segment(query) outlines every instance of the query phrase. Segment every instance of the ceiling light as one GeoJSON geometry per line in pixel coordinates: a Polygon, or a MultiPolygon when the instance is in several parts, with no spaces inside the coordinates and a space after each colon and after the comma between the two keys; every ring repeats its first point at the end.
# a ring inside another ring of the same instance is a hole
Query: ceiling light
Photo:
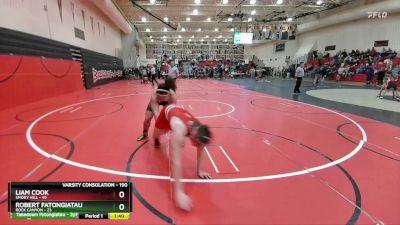
{"type": "Polygon", "coordinates": [[[149,36],[150,39],[152,39],[152,36],[149,36]]]}
{"type": "Polygon", "coordinates": [[[142,17],[141,20],[142,22],[146,22],[147,20],[147,18],[146,17],[142,17]]]}
{"type": "Polygon", "coordinates": [[[251,15],[255,15],[256,14],[256,10],[252,10],[251,13],[251,15]]]}
{"type": "Polygon", "coordinates": [[[187,22],[191,21],[191,19],[192,18],[188,17],[186,19],[187,22]]]}
{"type": "Polygon", "coordinates": [[[178,38],[182,38],[182,36],[180,35],[178,35],[178,38]]]}
{"type": "Polygon", "coordinates": [[[205,38],[209,38],[209,35],[206,35],[205,38]]]}
{"type": "Polygon", "coordinates": [[[216,28],[213,30],[217,32],[217,31],[220,29],[216,28]]]}
{"type": "Polygon", "coordinates": [[[222,0],[222,4],[228,4],[229,1],[227,0],[222,0]]]}
{"type": "Polygon", "coordinates": [[[176,42],[180,42],[179,38],[177,41],[176,39],[176,42]]]}
{"type": "Polygon", "coordinates": [[[250,4],[254,5],[256,2],[256,0],[250,0],[250,4]]]}
{"type": "Polygon", "coordinates": [[[153,38],[152,40],[151,38],[151,42],[154,42],[153,38]]]}
{"type": "Polygon", "coordinates": [[[285,20],[288,22],[290,22],[294,19],[290,17],[285,20]]]}
{"type": "Polygon", "coordinates": [[[149,1],[151,5],[154,5],[156,1],[157,0],[151,0],[149,1]]]}
{"type": "Polygon", "coordinates": [[[217,40],[214,38],[213,41],[214,42],[217,40]]]}
{"type": "Polygon", "coordinates": [[[209,18],[208,16],[207,21],[210,22],[211,20],[210,16],[209,18]]]}
{"type": "Polygon", "coordinates": [[[234,28],[231,28],[230,31],[233,32],[234,30],[234,28]]]}
{"type": "Polygon", "coordinates": [[[324,2],[322,0],[318,0],[316,3],[318,5],[320,5],[324,2]]]}
{"type": "Polygon", "coordinates": [[[252,20],[251,16],[249,19],[248,17],[248,22],[251,22],[252,20]]]}
{"type": "Polygon", "coordinates": [[[280,5],[281,4],[283,3],[283,0],[277,0],[276,4],[280,5]]]}
{"type": "Polygon", "coordinates": [[[199,33],[202,29],[200,28],[198,28],[199,33]]]}
{"type": "Polygon", "coordinates": [[[230,16],[228,19],[229,23],[230,22],[233,20],[230,16]]]}
{"type": "Polygon", "coordinates": [[[198,10],[196,9],[194,9],[193,12],[194,15],[198,15],[198,10]]]}
{"type": "Polygon", "coordinates": [[[189,42],[193,41],[191,40],[193,39],[189,39],[189,42]]]}
{"type": "Polygon", "coordinates": [[[163,31],[166,32],[167,32],[167,28],[164,28],[163,31]]]}
{"type": "Polygon", "coordinates": [[[191,38],[194,38],[194,36],[193,34],[191,38]]]}
{"type": "Polygon", "coordinates": [[[166,22],[168,22],[168,17],[165,17],[164,20],[166,22]]]}
{"type": "Polygon", "coordinates": [[[182,28],[181,31],[184,32],[187,30],[184,28],[182,28]]]}
{"type": "Polygon", "coordinates": [[[227,42],[227,39],[224,39],[224,42],[227,42]]]}
{"type": "Polygon", "coordinates": [[[202,2],[199,0],[194,0],[195,5],[196,4],[200,4],[202,2]]]}
{"type": "Polygon", "coordinates": [[[268,30],[265,28],[263,28],[262,31],[265,32],[268,30]]]}
{"type": "Polygon", "coordinates": [[[219,35],[218,38],[222,38],[222,35],[219,35]]]}
{"type": "Polygon", "coordinates": [[[146,28],[146,32],[150,32],[150,29],[148,28],[146,28]]]}
{"type": "Polygon", "coordinates": [[[205,39],[201,39],[202,43],[204,40],[205,39]]]}
{"type": "Polygon", "coordinates": [[[163,39],[166,39],[166,36],[164,34],[163,39]]]}
{"type": "Polygon", "coordinates": [[[166,39],[163,39],[164,42],[166,42],[166,39]]]}

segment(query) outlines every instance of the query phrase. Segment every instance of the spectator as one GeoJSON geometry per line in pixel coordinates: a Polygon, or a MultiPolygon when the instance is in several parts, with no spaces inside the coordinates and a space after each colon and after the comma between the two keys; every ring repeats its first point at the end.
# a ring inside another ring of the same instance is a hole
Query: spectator
{"type": "Polygon", "coordinates": [[[367,64],[366,66],[367,80],[367,85],[370,85],[372,81],[372,79],[374,75],[374,70],[371,64],[367,64]]]}
{"type": "Polygon", "coordinates": [[[317,70],[316,71],[313,83],[313,86],[317,86],[319,82],[320,77],[321,79],[322,74],[324,74],[326,70],[325,65],[321,65],[319,69],[317,70]]]}
{"type": "Polygon", "coordinates": [[[359,74],[365,74],[367,69],[367,66],[363,64],[358,68],[358,69],[356,73],[359,74]]]}
{"type": "Polygon", "coordinates": [[[370,52],[371,57],[372,56],[375,56],[377,52],[374,47],[373,47],[370,52]]]}
{"type": "Polygon", "coordinates": [[[346,51],[346,50],[345,48],[341,54],[341,58],[343,58],[343,59],[347,57],[348,55],[346,51]]]}
{"type": "Polygon", "coordinates": [[[255,78],[255,69],[253,66],[250,70],[250,76],[251,78],[255,78]]]}
{"type": "Polygon", "coordinates": [[[352,66],[348,65],[348,71],[347,76],[349,80],[352,80],[352,76],[356,73],[356,69],[355,66],[352,66]]]}
{"type": "Polygon", "coordinates": [[[392,69],[392,60],[389,58],[388,58],[384,60],[384,62],[386,66],[386,70],[391,71],[392,69]]]}
{"type": "Polygon", "coordinates": [[[344,60],[345,63],[348,64],[352,63],[352,59],[353,60],[351,56],[349,54],[344,60]]]}
{"type": "Polygon", "coordinates": [[[342,77],[346,77],[347,76],[348,68],[344,66],[346,65],[343,62],[338,70],[338,73],[336,77],[336,81],[338,82],[340,81],[342,77]]]}
{"type": "Polygon", "coordinates": [[[320,68],[320,72],[321,74],[322,80],[326,80],[325,79],[328,74],[330,69],[328,64],[324,64],[322,68],[321,70],[320,68]]]}
{"type": "Polygon", "coordinates": [[[147,69],[146,68],[148,67],[142,66],[141,71],[142,79],[142,83],[147,83],[148,81],[147,69]]]}
{"type": "Polygon", "coordinates": [[[382,67],[377,73],[378,77],[377,81],[377,85],[379,86],[383,85],[383,80],[385,75],[385,71],[382,67]]]}
{"type": "Polygon", "coordinates": [[[398,76],[394,75],[392,75],[389,79],[387,83],[383,85],[380,91],[380,92],[377,97],[378,97],[381,99],[383,99],[383,97],[386,93],[388,90],[392,89],[393,93],[393,99],[399,101],[400,101],[400,97],[399,96],[397,84],[398,80],[398,76]]]}
{"type": "Polygon", "coordinates": [[[360,53],[359,49],[356,49],[355,53],[356,57],[360,57],[361,53],[360,53]]]}

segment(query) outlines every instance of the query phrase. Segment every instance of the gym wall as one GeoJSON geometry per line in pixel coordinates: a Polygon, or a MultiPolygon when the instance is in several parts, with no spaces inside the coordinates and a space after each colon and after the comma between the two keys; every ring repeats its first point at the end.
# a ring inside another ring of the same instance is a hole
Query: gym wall
{"type": "Polygon", "coordinates": [[[121,34],[120,30],[108,17],[89,1],[81,0],[36,0],[32,1],[12,0],[0,1],[0,27],[7,28],[19,31],[83,48],[112,56],[116,56],[116,49],[121,49],[121,34]]]}
{"type": "Polygon", "coordinates": [[[0,106],[0,110],[2,110],[24,104],[78,91],[84,91],[84,85],[88,88],[120,79],[122,76],[122,60],[117,58],[67,44],[21,32],[2,28],[0,28],[0,94],[3,100],[0,106]],[[81,52],[78,57],[76,52],[81,52]]]}

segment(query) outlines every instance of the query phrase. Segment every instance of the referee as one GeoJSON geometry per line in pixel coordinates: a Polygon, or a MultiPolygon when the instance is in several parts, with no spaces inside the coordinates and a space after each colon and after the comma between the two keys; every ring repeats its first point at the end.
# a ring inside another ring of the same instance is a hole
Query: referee
{"type": "Polygon", "coordinates": [[[302,61],[298,67],[297,67],[295,75],[296,79],[296,84],[294,89],[293,94],[297,94],[301,93],[299,88],[300,88],[301,83],[304,76],[304,67],[303,69],[304,64],[302,61]]]}
{"type": "Polygon", "coordinates": [[[171,78],[175,80],[179,77],[179,70],[176,64],[175,64],[173,60],[171,60],[170,63],[171,66],[168,72],[168,77],[166,78],[171,78]]]}

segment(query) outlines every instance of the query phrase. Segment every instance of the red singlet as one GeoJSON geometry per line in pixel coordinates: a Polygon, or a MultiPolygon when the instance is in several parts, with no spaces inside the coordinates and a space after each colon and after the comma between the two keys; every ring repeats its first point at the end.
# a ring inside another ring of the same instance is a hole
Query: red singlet
{"type": "Polygon", "coordinates": [[[190,131],[189,122],[201,123],[194,117],[194,116],[184,109],[177,106],[173,104],[171,104],[162,108],[162,109],[157,119],[155,126],[156,128],[161,129],[171,130],[170,123],[170,121],[172,117],[176,117],[180,119],[186,126],[188,130],[189,131],[190,131]]]}

